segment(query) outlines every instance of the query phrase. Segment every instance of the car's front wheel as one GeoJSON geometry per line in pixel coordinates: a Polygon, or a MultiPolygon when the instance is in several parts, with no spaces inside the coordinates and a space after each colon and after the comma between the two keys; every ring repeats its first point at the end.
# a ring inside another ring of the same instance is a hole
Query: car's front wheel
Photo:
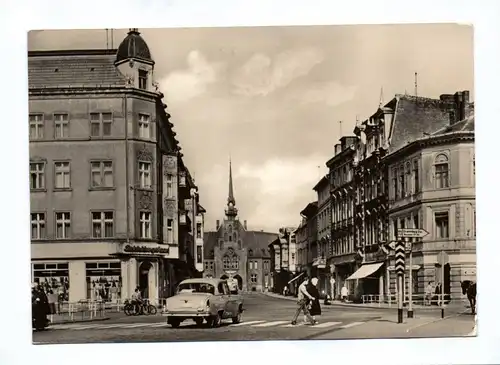
{"type": "Polygon", "coordinates": [[[178,328],[180,325],[181,321],[177,319],[172,319],[168,320],[168,325],[169,323],[172,327],[173,328],[178,328]]]}
{"type": "Polygon", "coordinates": [[[212,317],[210,321],[210,325],[212,328],[216,328],[220,327],[222,319],[220,314],[218,313],[212,317]]]}
{"type": "Polygon", "coordinates": [[[194,320],[197,326],[201,326],[203,323],[203,318],[194,318],[194,320]]]}
{"type": "Polygon", "coordinates": [[[237,316],[233,317],[232,318],[232,322],[233,324],[237,324],[241,322],[241,318],[242,314],[240,310],[238,310],[237,316]]]}

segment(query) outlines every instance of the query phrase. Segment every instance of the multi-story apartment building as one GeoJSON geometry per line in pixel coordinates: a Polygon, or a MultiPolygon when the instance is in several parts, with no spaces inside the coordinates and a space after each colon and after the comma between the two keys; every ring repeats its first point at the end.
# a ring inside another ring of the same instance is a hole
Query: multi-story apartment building
{"type": "Polygon", "coordinates": [[[149,48],[137,29],[132,29],[116,50],[34,51],[28,54],[29,78],[30,176],[32,279],[61,294],[65,300],[98,299],[117,301],[129,297],[138,285],[145,296],[152,300],[172,294],[174,284],[185,275],[192,275],[195,271],[188,258],[193,255],[194,245],[187,247],[191,230],[183,199],[189,199],[191,189],[196,188],[184,163],[168,112],[153,77],[154,63],[149,48]]]}
{"type": "Polygon", "coordinates": [[[317,258],[318,248],[318,227],[317,223],[318,201],[314,201],[307,204],[307,205],[300,213],[300,214],[304,220],[306,233],[305,236],[305,247],[302,249],[305,251],[304,258],[304,268],[309,276],[316,275],[317,271],[316,267],[313,267],[313,261],[317,258]]]}
{"type": "Polygon", "coordinates": [[[335,154],[326,164],[329,170],[331,217],[331,236],[332,244],[328,262],[330,269],[334,274],[334,295],[339,297],[341,288],[345,284],[352,294],[354,288],[351,281],[345,280],[354,273],[356,268],[357,248],[355,245],[355,234],[356,234],[354,205],[356,193],[356,189],[354,177],[353,164],[355,160],[356,148],[358,141],[357,137],[353,136],[340,138],[340,143],[335,145],[335,154]]]}
{"type": "Polygon", "coordinates": [[[296,269],[297,259],[296,255],[297,249],[296,244],[296,228],[290,227],[284,227],[279,229],[279,234],[275,241],[270,243],[269,247],[271,255],[271,261],[272,275],[273,279],[271,288],[275,292],[281,293],[286,285],[289,291],[293,293],[296,291],[296,283],[293,279],[296,273],[296,269]]]}
{"type": "Polygon", "coordinates": [[[302,217],[301,221],[294,233],[295,233],[296,242],[297,248],[297,261],[296,268],[297,272],[304,272],[308,262],[308,256],[307,241],[308,237],[307,232],[307,221],[305,217],[302,217]]]}
{"type": "Polygon", "coordinates": [[[388,253],[386,246],[388,242],[387,193],[388,180],[387,169],[383,163],[388,147],[390,127],[394,115],[393,102],[380,108],[368,119],[356,125],[354,132],[357,137],[356,152],[353,163],[354,168],[355,200],[355,224],[356,228],[355,243],[359,253],[358,257],[358,267],[361,269],[348,279],[357,281],[357,297],[364,294],[377,294],[382,295],[387,292],[388,274],[386,262],[388,253]]]}
{"type": "Polygon", "coordinates": [[[318,205],[318,210],[316,219],[317,223],[317,240],[318,238],[317,252],[313,252],[314,258],[312,264],[313,268],[315,268],[315,274],[318,278],[318,288],[320,292],[331,292],[330,284],[330,273],[327,269],[326,262],[329,251],[330,251],[331,223],[330,185],[328,176],[323,176],[314,187],[313,190],[317,193],[318,205]]]}
{"type": "MultiPolygon", "coordinates": [[[[424,98],[398,97],[395,102],[398,115],[403,109],[412,111],[413,120],[406,118],[396,118],[392,128],[394,134],[386,161],[390,177],[389,194],[389,215],[391,239],[395,240],[397,230],[401,228],[421,228],[430,233],[424,238],[413,243],[413,292],[422,295],[428,282],[442,283],[444,292],[456,298],[461,296],[460,280],[476,280],[475,173],[474,126],[473,105],[469,100],[469,91],[464,91],[449,95],[442,95],[439,100],[424,98]],[[438,259],[438,254],[443,251],[448,254],[448,261],[444,263],[444,271],[438,259]]],[[[391,278],[391,291],[396,292],[395,277],[394,273],[391,278]]],[[[404,289],[408,290],[408,281],[404,289]]]]}

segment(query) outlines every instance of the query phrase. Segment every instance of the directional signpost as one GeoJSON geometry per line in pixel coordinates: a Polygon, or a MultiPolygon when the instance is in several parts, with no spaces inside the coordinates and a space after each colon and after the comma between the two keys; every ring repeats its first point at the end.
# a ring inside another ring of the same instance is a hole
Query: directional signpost
{"type": "Polygon", "coordinates": [[[398,323],[403,323],[403,303],[404,299],[403,294],[403,278],[405,267],[405,249],[403,241],[398,241],[395,245],[395,270],[397,275],[398,297],[398,323]]]}
{"type": "MultiPolygon", "coordinates": [[[[409,299],[408,318],[413,318],[413,273],[412,250],[412,242],[408,239],[415,238],[420,239],[424,237],[430,233],[422,229],[412,228],[414,229],[398,229],[397,234],[398,238],[403,238],[406,242],[400,244],[403,245],[403,250],[405,249],[409,251],[409,279],[408,283],[409,299]]],[[[402,323],[402,308],[400,313],[398,308],[398,323],[400,323],[402,323]],[[399,315],[401,315],[401,322],[399,320],[399,315]]],[[[405,252],[403,252],[403,266],[405,265],[404,261],[405,257],[405,252]]],[[[397,255],[396,257],[396,266],[397,264],[397,255]]],[[[404,273],[404,266],[403,267],[403,275],[404,273]]],[[[403,291],[402,286],[400,291],[403,291]]],[[[402,280],[402,274],[401,276],[401,282],[402,280]]]]}
{"type": "Polygon", "coordinates": [[[441,291],[438,295],[438,302],[440,299],[441,307],[441,318],[444,318],[444,269],[445,265],[449,262],[449,257],[448,255],[445,251],[441,251],[437,256],[437,261],[441,268],[441,291]]]}

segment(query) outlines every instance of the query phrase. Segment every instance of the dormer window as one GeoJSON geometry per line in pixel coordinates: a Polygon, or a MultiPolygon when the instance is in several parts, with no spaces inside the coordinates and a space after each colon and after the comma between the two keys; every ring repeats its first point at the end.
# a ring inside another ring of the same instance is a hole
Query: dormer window
{"type": "Polygon", "coordinates": [[[147,90],[147,82],[148,72],[145,70],[143,70],[139,69],[138,74],[138,78],[139,86],[138,84],[139,89],[147,90]]]}

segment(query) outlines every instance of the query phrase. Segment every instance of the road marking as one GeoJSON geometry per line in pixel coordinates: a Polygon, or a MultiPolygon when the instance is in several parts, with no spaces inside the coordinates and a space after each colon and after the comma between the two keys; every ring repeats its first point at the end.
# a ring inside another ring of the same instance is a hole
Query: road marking
{"type": "Polygon", "coordinates": [[[343,323],[341,322],[325,322],[312,326],[315,328],[325,328],[334,326],[343,323]]]}
{"type": "Polygon", "coordinates": [[[133,328],[142,327],[151,326],[152,323],[141,323],[137,324],[125,324],[121,327],[124,328],[133,328]]]}
{"type": "Polygon", "coordinates": [[[155,328],[162,327],[170,325],[166,322],[162,322],[162,323],[153,324],[149,327],[151,327],[155,328]]]}
{"type": "Polygon", "coordinates": [[[431,324],[448,319],[461,316],[462,315],[468,312],[468,309],[464,311],[459,313],[452,314],[443,318],[434,319],[420,324],[414,326],[407,329],[406,332],[408,333],[415,329],[431,324]]]}
{"type": "MultiPolygon", "coordinates": [[[[122,327],[126,324],[121,323],[123,324],[106,325],[102,325],[94,328],[98,329],[96,328],[103,329],[109,329],[122,327]]],[[[85,326],[83,329],[87,329],[85,326]]],[[[83,328],[79,328],[77,329],[81,329],[83,328]]]]}
{"type": "Polygon", "coordinates": [[[256,327],[260,328],[265,327],[277,326],[278,325],[287,323],[289,321],[272,321],[274,322],[269,322],[253,325],[252,326],[252,327],[256,327]]]}
{"type": "Polygon", "coordinates": [[[76,330],[84,330],[89,329],[102,328],[101,326],[103,325],[85,325],[87,326],[75,327],[73,328],[76,330]]]}
{"type": "Polygon", "coordinates": [[[365,323],[363,322],[353,322],[346,325],[340,327],[344,329],[354,327],[365,323]]]}
{"type": "Polygon", "coordinates": [[[261,323],[266,322],[261,320],[257,320],[255,321],[241,322],[237,324],[233,324],[229,326],[234,327],[249,325],[261,323]]]}
{"type": "Polygon", "coordinates": [[[281,327],[286,328],[290,328],[303,326],[306,324],[303,322],[302,322],[295,324],[296,325],[290,323],[290,324],[283,326],[281,327]]]}

